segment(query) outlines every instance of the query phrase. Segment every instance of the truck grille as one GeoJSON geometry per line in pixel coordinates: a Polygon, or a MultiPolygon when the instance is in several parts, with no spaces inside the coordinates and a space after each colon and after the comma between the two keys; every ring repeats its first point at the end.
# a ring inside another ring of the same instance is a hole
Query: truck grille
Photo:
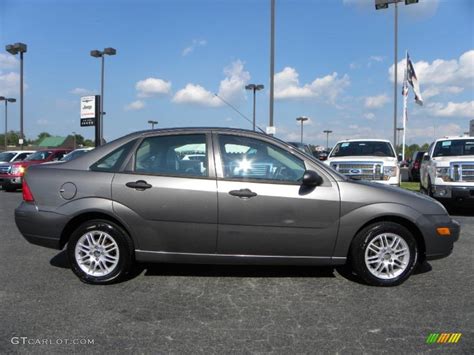
{"type": "Polygon", "coordinates": [[[360,163],[352,162],[348,162],[346,163],[331,163],[331,167],[340,173],[344,175],[348,176],[352,178],[364,180],[383,180],[383,162],[364,162],[360,163]]]}
{"type": "Polygon", "coordinates": [[[474,163],[464,163],[458,162],[460,163],[451,163],[452,180],[454,181],[469,182],[474,182],[474,163]]]}
{"type": "Polygon", "coordinates": [[[11,168],[11,166],[9,165],[0,165],[0,174],[8,174],[10,172],[11,168]]]}

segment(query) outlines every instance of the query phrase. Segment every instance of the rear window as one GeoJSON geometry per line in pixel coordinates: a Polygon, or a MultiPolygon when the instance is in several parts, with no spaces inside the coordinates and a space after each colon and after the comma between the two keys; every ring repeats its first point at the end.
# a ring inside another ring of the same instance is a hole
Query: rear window
{"type": "Polygon", "coordinates": [[[388,142],[372,141],[358,141],[356,142],[344,142],[338,143],[331,153],[331,157],[359,156],[370,156],[391,157],[395,157],[395,154],[391,146],[388,142]]]}

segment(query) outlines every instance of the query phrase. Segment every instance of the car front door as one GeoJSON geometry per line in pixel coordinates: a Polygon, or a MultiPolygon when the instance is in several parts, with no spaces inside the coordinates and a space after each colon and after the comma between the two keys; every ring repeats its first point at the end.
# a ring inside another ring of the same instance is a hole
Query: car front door
{"type": "Polygon", "coordinates": [[[140,245],[136,246],[141,250],[168,253],[214,253],[216,248],[217,232],[217,202],[216,181],[213,168],[211,149],[209,142],[211,136],[204,133],[180,134],[150,136],[143,139],[138,145],[124,171],[115,174],[112,185],[112,195],[115,213],[128,221],[139,235],[140,245]]]}
{"type": "Polygon", "coordinates": [[[340,207],[338,186],[323,170],[317,171],[324,179],[323,185],[312,188],[302,186],[301,181],[308,163],[288,150],[263,139],[242,135],[222,133],[215,135],[216,159],[219,213],[218,254],[251,255],[263,256],[268,255],[322,257],[331,257],[338,230],[340,207]]]}

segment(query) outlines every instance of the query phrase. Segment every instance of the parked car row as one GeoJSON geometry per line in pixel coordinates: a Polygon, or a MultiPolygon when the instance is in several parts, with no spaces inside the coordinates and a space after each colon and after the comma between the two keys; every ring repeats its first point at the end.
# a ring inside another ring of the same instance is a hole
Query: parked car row
{"type": "Polygon", "coordinates": [[[257,132],[222,128],[180,128],[137,132],[118,139],[76,159],[60,164],[41,164],[30,166],[23,180],[23,203],[15,210],[15,220],[20,231],[30,243],[61,250],[66,246],[72,270],[84,283],[105,284],[124,279],[130,274],[134,262],[206,263],[225,264],[336,265],[348,264],[361,279],[372,285],[387,286],[398,285],[407,279],[420,261],[449,256],[460,231],[459,223],[451,219],[442,205],[430,198],[405,190],[349,178],[339,173],[349,171],[350,176],[365,178],[370,170],[370,179],[387,184],[398,179],[395,153],[387,141],[345,141],[338,144],[330,154],[334,159],[327,164],[278,139],[257,132]]]}
{"type": "Polygon", "coordinates": [[[35,151],[7,151],[0,153],[0,184],[3,189],[9,192],[17,191],[22,185],[22,179],[27,169],[31,166],[41,164],[54,163],[62,161],[69,161],[83,154],[92,149],[93,148],[81,148],[73,151],[70,149],[47,149],[35,151]]]}

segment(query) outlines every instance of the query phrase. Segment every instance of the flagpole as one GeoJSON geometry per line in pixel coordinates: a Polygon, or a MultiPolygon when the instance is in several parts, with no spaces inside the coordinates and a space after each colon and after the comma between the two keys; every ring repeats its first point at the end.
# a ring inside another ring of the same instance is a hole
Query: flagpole
{"type": "Polygon", "coordinates": [[[404,82],[404,98],[403,103],[404,101],[403,116],[403,133],[402,152],[402,160],[405,161],[405,156],[406,134],[407,112],[407,108],[408,86],[408,52],[406,49],[406,64],[404,82]]]}

